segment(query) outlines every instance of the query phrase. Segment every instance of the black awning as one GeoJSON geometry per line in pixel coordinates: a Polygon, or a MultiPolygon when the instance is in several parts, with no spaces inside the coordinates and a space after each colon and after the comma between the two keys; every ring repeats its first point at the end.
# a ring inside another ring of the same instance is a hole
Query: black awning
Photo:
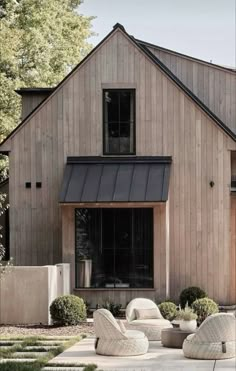
{"type": "Polygon", "coordinates": [[[119,158],[89,157],[68,157],[63,182],[60,194],[60,203],[93,203],[116,202],[165,202],[168,198],[169,181],[170,171],[171,157],[141,157],[119,158]]]}

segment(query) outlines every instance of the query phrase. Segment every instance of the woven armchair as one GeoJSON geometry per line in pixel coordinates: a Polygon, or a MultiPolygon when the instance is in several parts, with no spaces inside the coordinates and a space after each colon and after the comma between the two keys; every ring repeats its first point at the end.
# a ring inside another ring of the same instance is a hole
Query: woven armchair
{"type": "Polygon", "coordinates": [[[104,309],[98,309],[93,313],[94,319],[94,325],[96,337],[95,348],[96,353],[101,355],[120,356],[129,356],[145,354],[147,352],[149,343],[147,338],[142,332],[138,331],[131,331],[124,329],[122,332],[121,328],[113,316],[108,310],[104,309]]]}
{"type": "Polygon", "coordinates": [[[160,312],[158,307],[152,300],[143,298],[138,298],[131,300],[126,309],[126,317],[127,323],[126,325],[127,329],[131,329],[140,331],[144,332],[147,337],[149,341],[155,341],[161,339],[161,333],[162,329],[169,328],[173,327],[170,321],[164,319],[160,312]],[[159,318],[151,319],[136,319],[136,313],[135,309],[152,309],[154,308],[157,310],[159,318]]]}
{"type": "Polygon", "coordinates": [[[224,313],[218,313],[210,316],[203,322],[195,334],[189,335],[185,340],[183,344],[183,348],[184,356],[188,358],[201,359],[224,359],[231,358],[235,357],[236,349],[236,320],[234,316],[230,314],[224,313]]]}

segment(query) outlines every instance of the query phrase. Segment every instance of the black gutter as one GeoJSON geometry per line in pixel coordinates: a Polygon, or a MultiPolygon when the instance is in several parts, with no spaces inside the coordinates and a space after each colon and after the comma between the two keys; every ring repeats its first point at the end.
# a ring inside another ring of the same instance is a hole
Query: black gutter
{"type": "Polygon", "coordinates": [[[89,164],[87,163],[94,164],[119,164],[123,163],[128,164],[135,164],[139,163],[146,164],[144,163],[167,164],[171,164],[172,162],[172,157],[170,156],[142,156],[120,157],[113,157],[93,156],[71,156],[67,157],[67,164],[89,164]]]}

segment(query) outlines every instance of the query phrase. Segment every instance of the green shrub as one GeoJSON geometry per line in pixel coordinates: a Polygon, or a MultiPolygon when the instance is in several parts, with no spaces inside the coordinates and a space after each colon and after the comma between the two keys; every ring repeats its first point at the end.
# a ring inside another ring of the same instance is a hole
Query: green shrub
{"type": "Polygon", "coordinates": [[[183,309],[178,311],[176,318],[177,320],[181,320],[188,321],[197,320],[197,315],[193,310],[193,309],[187,306],[183,309]]]}
{"type": "Polygon", "coordinates": [[[53,301],[50,307],[50,312],[52,319],[55,324],[62,325],[76,325],[82,321],[86,319],[86,307],[82,298],[74,295],[63,295],[65,296],[60,296],[53,301]]]}
{"type": "Polygon", "coordinates": [[[199,319],[197,321],[199,326],[209,315],[220,312],[219,311],[218,306],[212,299],[207,298],[203,298],[201,299],[195,300],[192,305],[192,307],[193,311],[197,314],[198,318],[199,319]]]}
{"type": "Polygon", "coordinates": [[[177,313],[177,309],[175,304],[172,302],[164,302],[160,304],[159,303],[158,307],[161,313],[164,318],[170,321],[174,319],[177,313]]]}
{"type": "Polygon", "coordinates": [[[96,309],[103,308],[108,310],[112,313],[114,317],[118,317],[121,316],[121,309],[122,305],[121,304],[117,304],[113,302],[109,301],[105,301],[104,303],[96,305],[96,309]]]}
{"type": "Polygon", "coordinates": [[[181,308],[185,308],[186,305],[191,306],[193,302],[197,299],[199,299],[207,297],[207,294],[201,288],[197,287],[188,287],[181,292],[180,297],[180,302],[181,308]]]}

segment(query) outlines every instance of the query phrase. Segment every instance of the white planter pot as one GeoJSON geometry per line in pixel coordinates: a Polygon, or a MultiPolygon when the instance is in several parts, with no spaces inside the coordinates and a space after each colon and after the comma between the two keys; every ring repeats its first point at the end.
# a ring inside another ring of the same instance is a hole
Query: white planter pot
{"type": "Polygon", "coordinates": [[[195,320],[187,321],[181,320],[180,323],[180,329],[184,331],[195,331],[195,330],[197,327],[197,321],[195,320]]]}

